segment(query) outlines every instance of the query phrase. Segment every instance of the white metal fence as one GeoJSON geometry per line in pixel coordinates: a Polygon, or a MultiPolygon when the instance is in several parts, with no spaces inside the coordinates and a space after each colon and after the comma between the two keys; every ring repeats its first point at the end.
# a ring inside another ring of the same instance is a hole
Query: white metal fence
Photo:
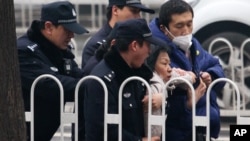
{"type": "MultiPolygon", "coordinates": [[[[107,140],[107,124],[119,124],[119,141],[121,141],[121,137],[122,135],[121,131],[122,127],[121,120],[122,112],[121,114],[122,104],[122,91],[124,87],[129,81],[133,80],[137,80],[142,82],[146,87],[148,91],[149,95],[149,101],[148,118],[149,116],[148,125],[148,137],[151,138],[151,125],[161,125],[164,133],[165,129],[165,122],[166,118],[165,111],[165,94],[167,95],[167,91],[165,89],[165,93],[163,96],[162,107],[162,115],[152,115],[151,108],[152,110],[152,96],[151,89],[148,83],[143,79],[139,77],[134,76],[126,79],[122,84],[119,90],[119,110],[118,114],[108,114],[108,93],[107,88],[104,82],[100,78],[91,75],[84,77],[80,80],[76,86],[75,93],[75,103],[74,105],[75,109],[73,113],[68,113],[64,111],[64,103],[63,88],[61,82],[54,76],[49,74],[45,74],[36,78],[33,83],[31,89],[31,111],[26,111],[25,113],[27,122],[31,122],[31,141],[34,141],[34,99],[34,92],[36,85],[38,81],[45,78],[49,78],[54,80],[58,84],[60,91],[60,99],[61,127],[60,125],[61,140],[64,141],[64,124],[73,123],[75,124],[75,137],[76,141],[78,140],[78,97],[79,89],[83,82],[88,79],[93,79],[99,82],[102,86],[104,90],[105,96],[105,111],[104,115],[105,125],[104,131],[105,141],[107,140]]],[[[195,102],[195,92],[193,87],[191,83],[184,79],[180,78],[173,78],[166,83],[165,88],[168,88],[169,85],[177,80],[180,80],[187,84],[191,88],[192,96],[193,94],[192,101],[192,107],[193,115],[192,113],[193,123],[192,127],[193,131],[193,136],[194,138],[196,133],[195,128],[197,126],[202,126],[206,127],[207,131],[207,136],[206,140],[208,141],[210,133],[209,119],[210,111],[209,107],[210,103],[210,99],[209,94],[213,86],[217,83],[223,81],[231,84],[235,88],[233,89],[236,93],[237,107],[235,111],[233,108],[234,114],[233,114],[237,119],[237,124],[250,124],[250,117],[242,116],[242,110],[240,107],[240,93],[238,87],[235,82],[227,78],[219,78],[212,82],[208,88],[206,96],[207,101],[206,102],[206,111],[207,111],[205,116],[197,116],[195,113],[196,109],[195,102]]],[[[163,133],[163,141],[165,140],[165,136],[163,133]]],[[[192,139],[195,141],[195,138],[192,139]]]]}
{"type": "MultiPolygon", "coordinates": [[[[27,123],[28,122],[30,122],[31,127],[30,128],[31,141],[34,141],[34,112],[35,108],[34,110],[34,95],[36,84],[41,80],[47,78],[49,78],[55,81],[59,87],[60,93],[60,103],[61,101],[60,106],[61,104],[60,109],[62,112],[64,107],[63,105],[64,95],[63,87],[60,81],[55,76],[48,74],[44,74],[36,78],[32,84],[31,89],[30,100],[31,98],[30,105],[30,111],[26,111],[25,114],[27,123]]],[[[61,127],[61,134],[62,132],[61,136],[63,133],[63,131],[61,127]]],[[[61,137],[62,139],[62,136],[61,137]]]]}
{"type": "MultiPolygon", "coordinates": [[[[230,74],[231,78],[230,79],[239,87],[241,103],[240,102],[241,108],[241,113],[244,115],[250,115],[249,111],[250,110],[246,108],[247,103],[249,103],[250,99],[250,90],[246,85],[245,80],[246,76],[249,76],[248,67],[244,67],[244,53],[248,43],[250,43],[250,38],[248,38],[244,41],[242,43],[240,48],[240,52],[235,51],[232,44],[231,45],[230,41],[225,38],[218,37],[211,42],[209,46],[208,51],[210,54],[213,54],[212,50],[216,43],[220,42],[225,44],[229,51],[230,52],[228,58],[231,63],[229,66],[230,66],[230,74]],[[241,59],[235,59],[235,57],[239,57],[241,59]],[[239,71],[236,74],[236,70],[241,70],[239,71]],[[238,79],[235,79],[237,75],[238,79]]],[[[235,115],[235,113],[237,106],[236,100],[235,95],[236,97],[235,91],[232,90],[234,89],[227,84],[224,88],[223,98],[222,101],[224,102],[226,110],[222,109],[221,110],[221,115],[224,116],[231,116],[235,115]],[[232,108],[229,107],[232,102],[232,108]],[[228,110],[228,109],[232,109],[233,110],[228,110]]],[[[225,62],[219,62],[222,64],[225,62]]],[[[228,67],[226,66],[224,65],[224,67],[228,67]]]]}

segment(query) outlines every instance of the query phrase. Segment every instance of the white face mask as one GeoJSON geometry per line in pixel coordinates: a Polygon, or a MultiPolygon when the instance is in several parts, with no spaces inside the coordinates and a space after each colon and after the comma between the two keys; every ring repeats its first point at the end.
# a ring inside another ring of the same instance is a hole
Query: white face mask
{"type": "Polygon", "coordinates": [[[173,35],[166,27],[166,29],[173,38],[172,42],[173,40],[173,44],[174,43],[180,47],[183,51],[187,52],[189,48],[192,44],[191,40],[192,38],[192,34],[190,34],[182,36],[176,36],[178,37],[173,36],[173,35]]]}

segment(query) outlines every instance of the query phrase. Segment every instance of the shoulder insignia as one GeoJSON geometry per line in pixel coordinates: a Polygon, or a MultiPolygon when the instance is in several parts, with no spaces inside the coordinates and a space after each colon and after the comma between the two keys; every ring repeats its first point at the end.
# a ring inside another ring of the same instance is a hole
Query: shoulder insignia
{"type": "Polygon", "coordinates": [[[97,44],[98,45],[102,45],[102,42],[98,41],[97,44]]]}
{"type": "Polygon", "coordinates": [[[115,75],[114,71],[110,71],[110,72],[104,75],[104,77],[107,81],[111,82],[115,75]]]}
{"type": "Polygon", "coordinates": [[[106,40],[101,40],[103,41],[98,41],[97,43],[98,45],[102,45],[102,44],[106,43],[106,40]]]}
{"type": "Polygon", "coordinates": [[[58,68],[54,67],[50,67],[51,70],[55,72],[58,72],[58,68]]]}
{"type": "Polygon", "coordinates": [[[28,45],[27,48],[31,50],[33,53],[35,49],[38,45],[36,44],[31,44],[33,45],[28,45]]]}

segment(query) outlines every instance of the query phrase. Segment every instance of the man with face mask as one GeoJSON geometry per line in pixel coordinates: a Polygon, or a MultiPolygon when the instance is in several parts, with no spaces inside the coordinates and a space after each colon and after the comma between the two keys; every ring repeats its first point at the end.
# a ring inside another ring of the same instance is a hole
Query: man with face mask
{"type": "MultiPolygon", "coordinates": [[[[180,0],[169,0],[160,7],[159,17],[152,20],[149,25],[151,30],[154,35],[164,40],[170,46],[172,51],[170,55],[171,63],[171,67],[180,68],[187,71],[192,72],[196,77],[196,81],[193,85],[195,89],[198,86],[200,78],[208,87],[212,81],[218,78],[224,77],[224,73],[222,68],[217,59],[204,50],[199,42],[192,36],[193,24],[193,10],[191,6],[184,1],[180,0]]],[[[173,95],[169,96],[168,102],[169,106],[167,110],[168,117],[166,121],[166,141],[192,141],[192,111],[188,109],[185,102],[187,98],[187,91],[177,88],[173,91],[173,95]]],[[[219,134],[220,130],[220,113],[219,108],[216,102],[216,93],[220,91],[223,87],[225,83],[217,83],[213,88],[210,94],[210,132],[211,138],[217,138],[219,134]]],[[[206,115],[206,94],[197,102],[196,107],[196,115],[206,115]]],[[[201,136],[205,135],[205,128],[197,128],[196,133],[202,134],[201,136]]]]}

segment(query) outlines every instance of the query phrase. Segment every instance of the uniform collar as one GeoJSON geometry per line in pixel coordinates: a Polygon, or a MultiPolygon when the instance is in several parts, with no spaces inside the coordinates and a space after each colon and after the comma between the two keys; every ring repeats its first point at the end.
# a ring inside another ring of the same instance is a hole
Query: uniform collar
{"type": "Polygon", "coordinates": [[[140,68],[136,69],[130,68],[126,62],[123,59],[120,55],[118,51],[115,49],[110,50],[104,58],[104,59],[108,65],[114,72],[116,75],[119,82],[120,83],[121,83],[126,79],[129,77],[134,76],[138,76],[144,78],[148,83],[151,78],[152,78],[153,74],[151,70],[145,65],[143,64],[140,68]]]}

